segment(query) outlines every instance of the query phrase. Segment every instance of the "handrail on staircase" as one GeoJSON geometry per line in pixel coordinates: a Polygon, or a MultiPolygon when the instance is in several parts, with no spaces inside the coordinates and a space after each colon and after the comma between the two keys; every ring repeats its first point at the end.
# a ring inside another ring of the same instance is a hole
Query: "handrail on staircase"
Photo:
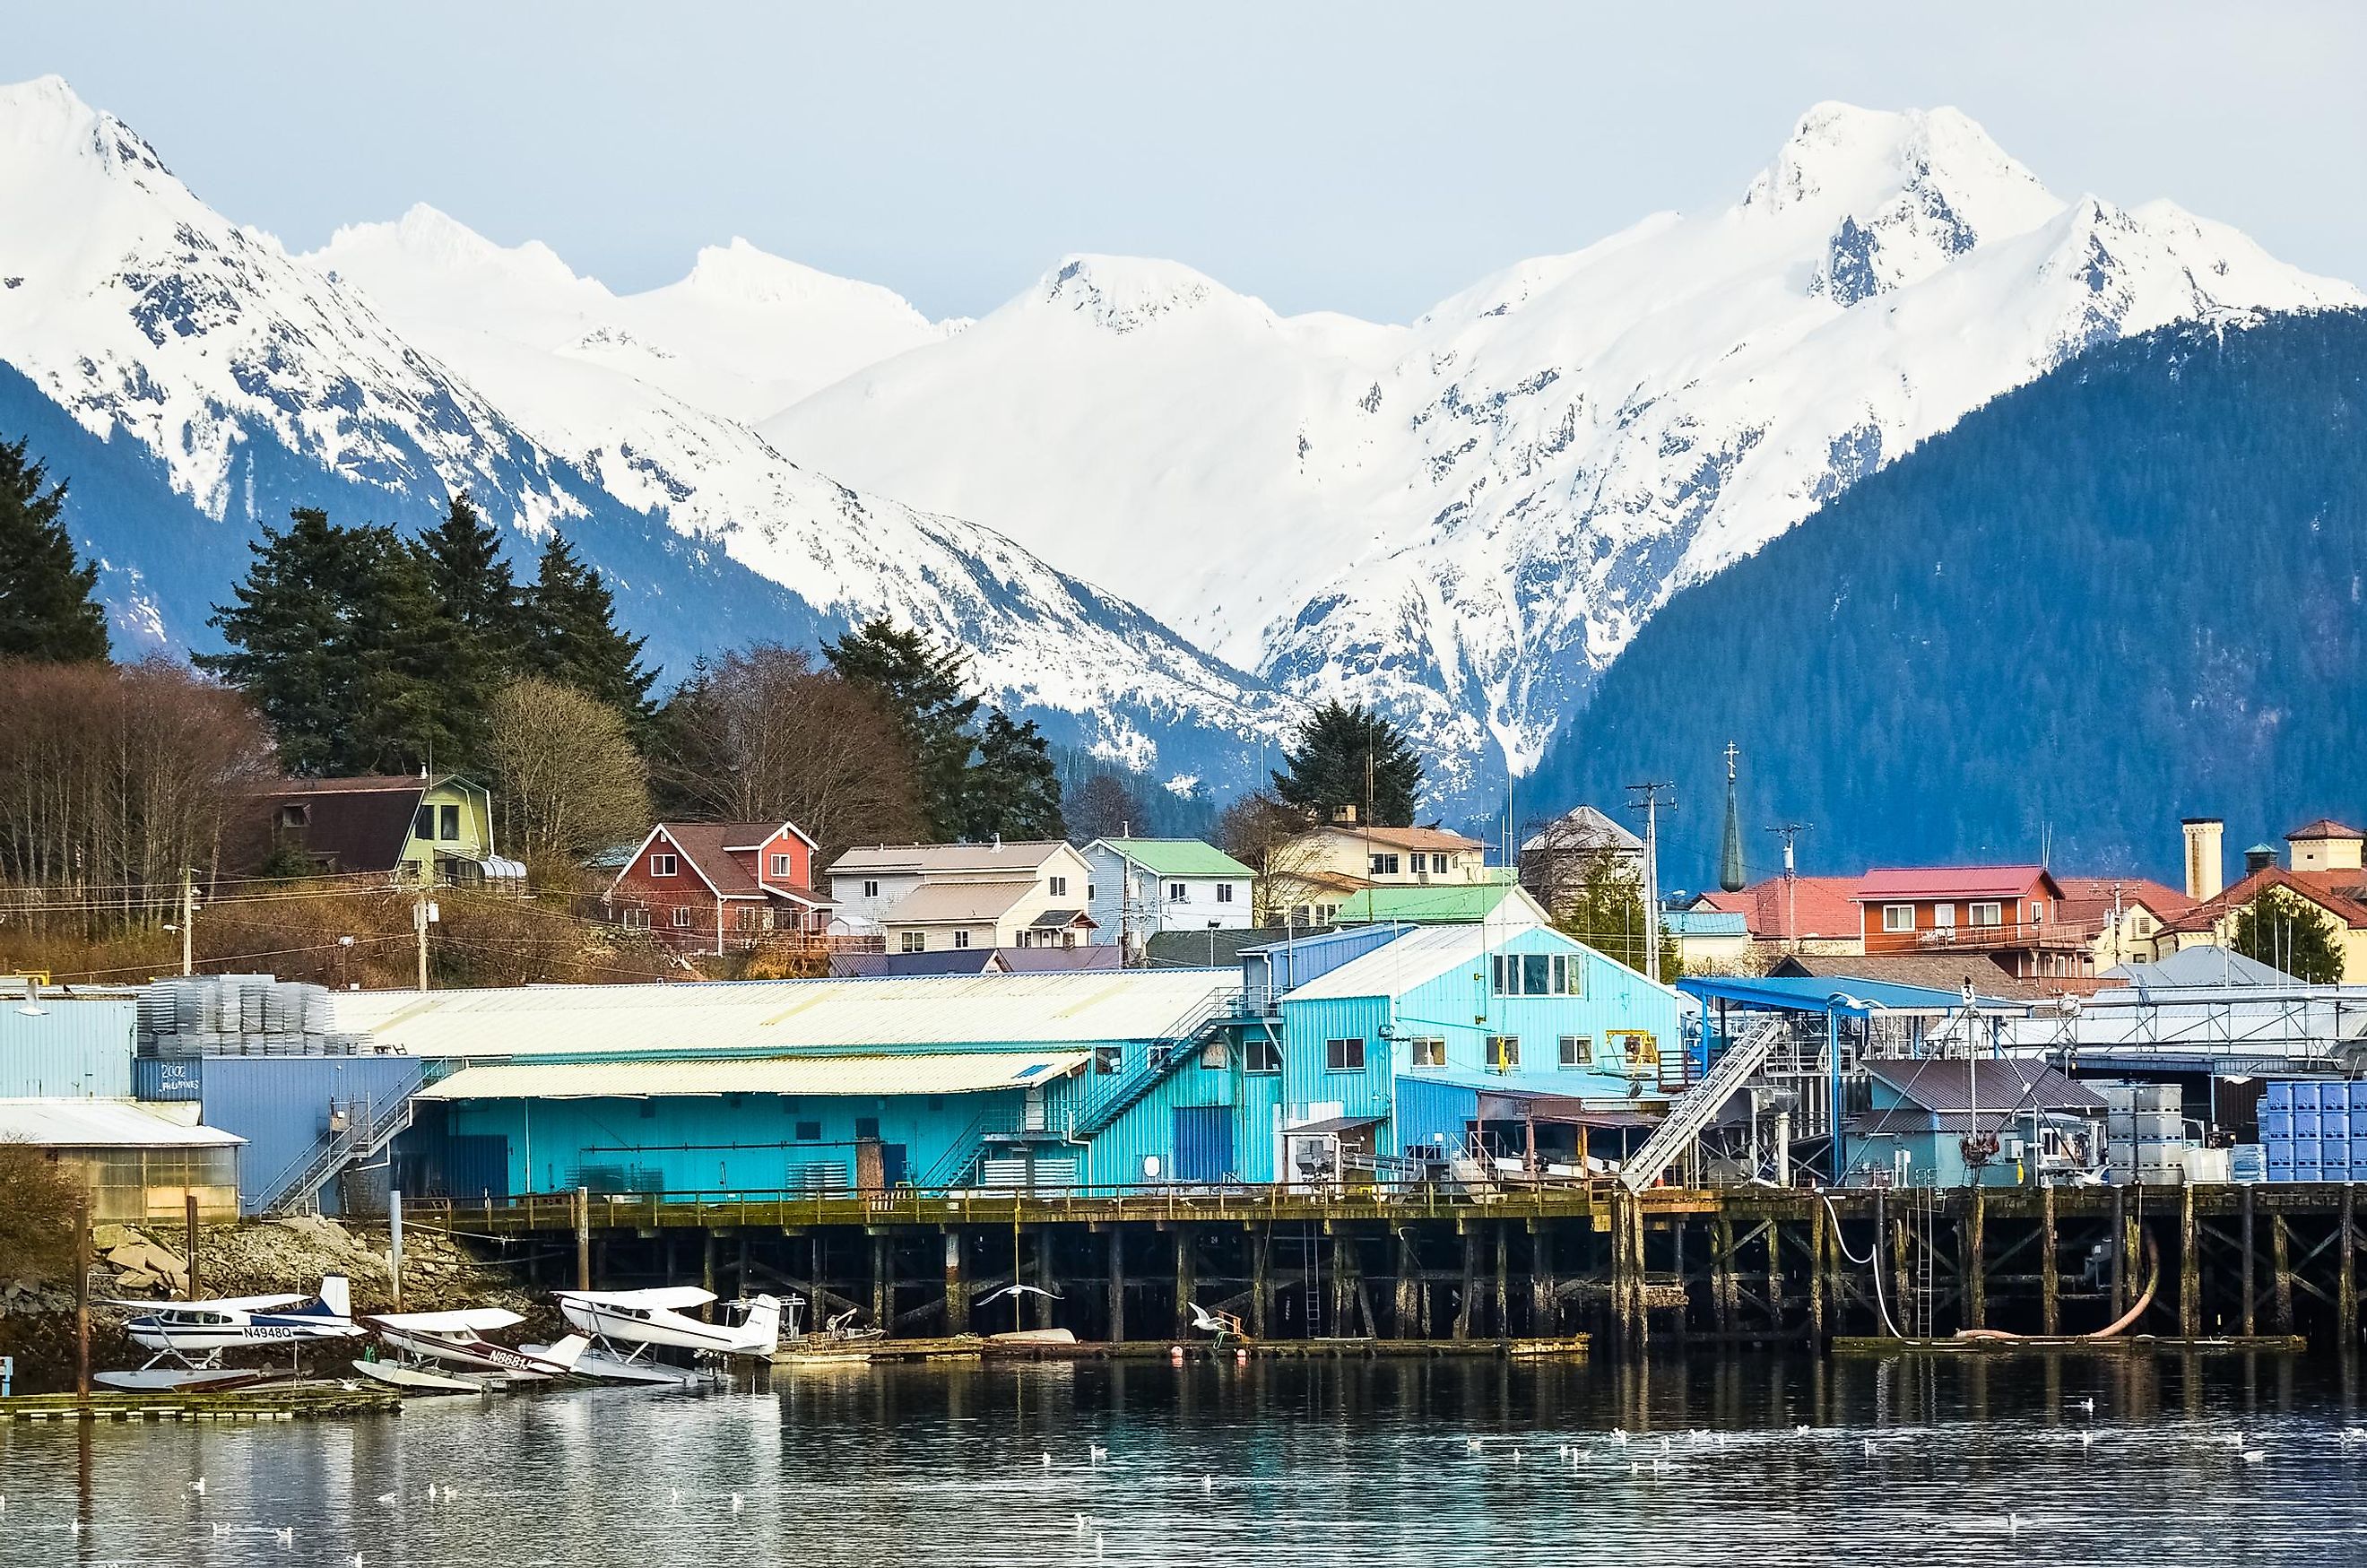
{"type": "Polygon", "coordinates": [[[1698,1081],[1671,1103],[1663,1122],[1624,1164],[1618,1179],[1632,1192],[1650,1186],[1668,1169],[1686,1144],[1702,1133],[1710,1117],[1758,1070],[1785,1032],[1783,1018],[1772,1014],[1727,1047],[1698,1081]]]}
{"type": "Polygon", "coordinates": [[[1237,986],[1215,989],[1151,1043],[1141,1064],[1105,1086],[1088,1101],[1072,1123],[1071,1135],[1089,1135],[1102,1129],[1177,1067],[1215,1025],[1231,1015],[1242,998],[1243,987],[1237,986]]]}

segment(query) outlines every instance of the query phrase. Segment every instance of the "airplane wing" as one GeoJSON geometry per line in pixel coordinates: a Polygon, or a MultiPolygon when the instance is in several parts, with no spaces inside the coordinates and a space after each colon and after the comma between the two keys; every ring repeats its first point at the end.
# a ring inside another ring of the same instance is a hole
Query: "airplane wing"
{"type": "Polygon", "coordinates": [[[299,1293],[252,1297],[207,1299],[193,1301],[172,1299],[106,1299],[100,1304],[157,1312],[163,1311],[176,1312],[247,1312],[266,1311],[301,1303],[313,1298],[299,1293]]]}
{"type": "Polygon", "coordinates": [[[558,1298],[599,1305],[665,1310],[680,1310],[708,1303],[717,1299],[713,1292],[698,1287],[680,1286],[619,1292],[561,1291],[553,1292],[558,1298]]]}
{"type": "Polygon", "coordinates": [[[398,1329],[434,1334],[481,1333],[500,1329],[524,1321],[522,1314],[498,1307],[424,1313],[367,1314],[368,1322],[398,1329]]]}

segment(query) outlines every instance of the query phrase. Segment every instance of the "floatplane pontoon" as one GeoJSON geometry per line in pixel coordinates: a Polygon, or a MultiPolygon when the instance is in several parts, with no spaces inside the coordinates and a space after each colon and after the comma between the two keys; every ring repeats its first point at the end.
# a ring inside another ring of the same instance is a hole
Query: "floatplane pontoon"
{"type": "Polygon", "coordinates": [[[523,1322],[521,1314],[499,1307],[427,1313],[371,1314],[365,1319],[384,1343],[398,1352],[398,1361],[356,1359],[353,1367],[363,1375],[401,1389],[422,1392],[478,1393],[519,1382],[547,1381],[575,1376],[575,1362],[590,1342],[584,1336],[570,1336],[540,1354],[507,1348],[485,1338],[485,1334],[523,1322]],[[468,1370],[457,1375],[440,1370],[446,1365],[468,1370]]]}
{"type": "MultiPolygon", "coordinates": [[[[724,1304],[726,1322],[710,1325],[685,1314],[687,1310],[716,1302],[713,1292],[686,1286],[617,1292],[570,1291],[555,1292],[567,1324],[591,1337],[592,1348],[578,1355],[572,1366],[578,1375],[622,1382],[685,1384],[700,1382],[707,1373],[659,1360],[650,1352],[659,1347],[688,1349],[701,1361],[749,1357],[770,1357],[778,1347],[785,1313],[784,1302],[769,1293],[724,1304]]],[[[786,1307],[792,1332],[798,1298],[791,1296],[786,1307]]],[[[529,1354],[549,1354],[527,1346],[529,1354]]]]}
{"type": "Polygon", "coordinates": [[[105,1386],[134,1392],[160,1392],[232,1387],[260,1382],[272,1373],[263,1369],[221,1367],[221,1355],[227,1349],[288,1346],[292,1350],[310,1341],[356,1337],[362,1332],[351,1316],[348,1282],[343,1276],[323,1276],[318,1293],[309,1300],[300,1293],[176,1302],[115,1300],[104,1303],[135,1311],[124,1327],[131,1340],[156,1354],[139,1369],[97,1372],[93,1380],[105,1386]]]}

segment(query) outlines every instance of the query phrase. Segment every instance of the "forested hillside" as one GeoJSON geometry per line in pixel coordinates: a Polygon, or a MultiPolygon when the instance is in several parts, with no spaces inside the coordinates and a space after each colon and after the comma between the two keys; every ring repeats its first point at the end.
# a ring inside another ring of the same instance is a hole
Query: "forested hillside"
{"type": "Polygon", "coordinates": [[[2367,313],[2333,311],[2229,331],[2179,326],[2101,348],[1990,404],[1885,471],[1866,479],[1759,554],[1678,597],[1638,635],[1528,788],[1538,804],[1616,800],[1623,782],[1675,778],[1688,807],[1669,835],[1665,886],[1704,886],[1715,873],[1724,746],[1739,745],[1753,875],[1772,867],[1772,840],[1757,829],[1784,817],[1813,822],[1802,864],[1840,870],[1885,861],[2038,855],[2049,836],[2057,866],[2148,872],[2176,880],[2180,815],[2224,815],[2232,850],[2325,813],[2355,820],[2367,805],[2359,746],[2367,728],[2367,313]]]}

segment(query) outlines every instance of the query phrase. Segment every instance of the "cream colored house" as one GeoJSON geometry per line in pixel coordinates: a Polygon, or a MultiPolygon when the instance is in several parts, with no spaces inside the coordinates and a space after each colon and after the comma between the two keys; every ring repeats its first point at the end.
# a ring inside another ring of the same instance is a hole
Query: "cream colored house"
{"type": "Polygon", "coordinates": [[[1467,886],[1490,881],[1484,843],[1457,833],[1436,829],[1326,825],[1313,828],[1276,846],[1268,855],[1261,890],[1265,924],[1319,925],[1330,923],[1356,895],[1373,889],[1467,886]]]}
{"type": "Polygon", "coordinates": [[[1091,942],[1092,868],[1078,851],[1062,841],[1000,841],[989,844],[876,846],[848,850],[830,868],[834,931],[881,935],[890,953],[1005,947],[1075,947],[1091,942]]]}
{"type": "Polygon", "coordinates": [[[2367,984],[2367,832],[2322,818],[2285,834],[2289,866],[2276,864],[2273,849],[2263,845],[2247,852],[2245,876],[2235,885],[2221,887],[2219,824],[2214,819],[2193,819],[2184,824],[2188,852],[2188,880],[2199,901],[2183,914],[2163,922],[2157,942],[2160,954],[2193,947],[2232,943],[2240,915],[2255,899],[2271,893],[2306,904],[2332,926],[2342,958],[2340,984],[2367,984]]]}

